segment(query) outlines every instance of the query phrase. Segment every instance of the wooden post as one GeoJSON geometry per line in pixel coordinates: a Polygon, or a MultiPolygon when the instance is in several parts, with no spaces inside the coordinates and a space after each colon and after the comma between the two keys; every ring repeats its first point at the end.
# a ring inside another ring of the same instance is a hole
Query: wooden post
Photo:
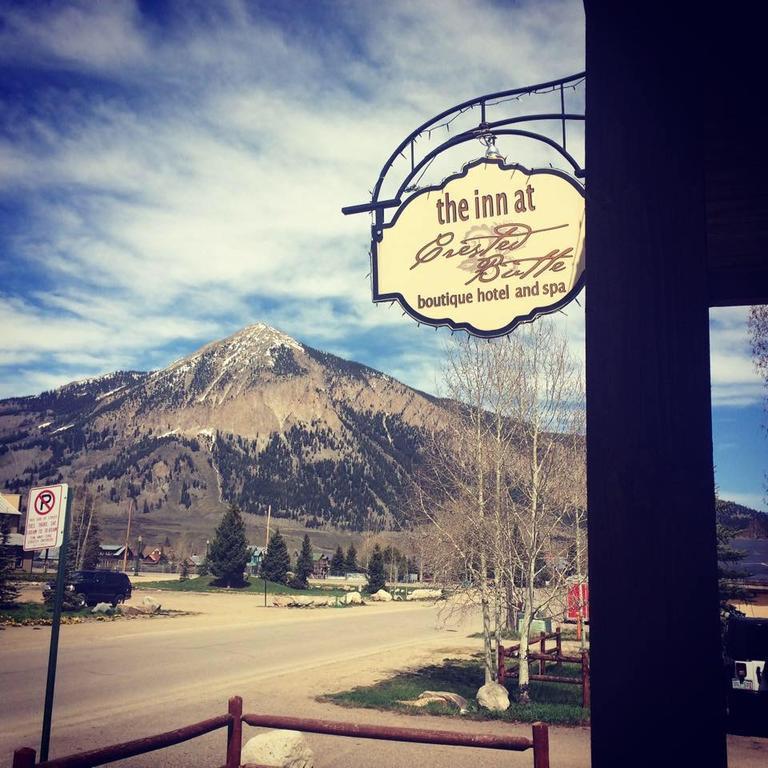
{"type": "MultiPolygon", "coordinates": [[[[596,666],[589,679],[595,686],[595,707],[591,707],[593,768],[691,765],[700,768],[724,768],[727,763],[718,607],[712,436],[708,294],[715,281],[709,271],[707,210],[727,210],[724,182],[722,208],[708,205],[705,169],[726,166],[729,195],[742,186],[732,171],[743,163],[734,151],[751,140],[741,125],[727,133],[726,109],[703,110],[713,117],[712,128],[702,126],[701,107],[712,93],[732,93],[749,69],[740,58],[748,53],[749,14],[738,13],[738,27],[718,37],[735,47],[720,51],[715,62],[706,50],[708,17],[680,4],[620,4],[585,0],[588,113],[585,141],[589,175],[585,234],[589,252],[588,301],[585,306],[587,419],[586,436],[588,504],[589,627],[596,666]],[[685,669],[694,671],[683,684],[666,685],[643,664],[626,661],[654,658],[660,648],[672,648],[695,627],[697,641],[686,648],[685,669]],[[654,723],[674,723],[674,733],[657,732],[658,738],[647,739],[650,712],[654,723]],[[719,137],[728,159],[706,137],[719,137]],[[653,493],[644,492],[653,477],[653,493]],[[732,70],[723,63],[739,61],[732,70]],[[624,97],[631,82],[632,98],[624,97]]],[[[724,224],[723,246],[734,263],[734,239],[741,226],[724,224]]],[[[765,178],[751,167],[744,178],[765,178]]],[[[752,263],[765,263],[765,247],[752,263]]]]}
{"type": "Polygon", "coordinates": [[[36,752],[34,749],[27,747],[22,747],[14,751],[13,757],[12,768],[34,768],[36,760],[36,752]]]}
{"type": "Polygon", "coordinates": [[[582,708],[591,708],[590,672],[589,663],[589,654],[586,649],[582,649],[581,654],[582,691],[582,708]]]}
{"type": "Polygon", "coordinates": [[[556,642],[557,664],[557,668],[561,667],[562,662],[560,660],[562,653],[561,627],[558,626],[556,629],[556,642]]]}
{"type": "Polygon", "coordinates": [[[532,735],[534,758],[534,768],[549,768],[549,751],[548,728],[547,724],[540,722],[535,722],[532,726],[532,735]]]}
{"type": "Polygon", "coordinates": [[[238,696],[234,696],[229,699],[228,706],[228,711],[232,718],[227,730],[226,768],[240,768],[242,741],[242,698],[238,696]]]}
{"type": "Polygon", "coordinates": [[[497,674],[498,682],[501,686],[505,684],[506,670],[504,657],[505,651],[503,645],[499,645],[497,651],[497,667],[498,671],[497,674]]]}
{"type": "MultiPolygon", "coordinates": [[[[542,631],[540,634],[540,641],[539,645],[541,654],[546,654],[546,633],[542,631]]],[[[544,675],[546,672],[546,661],[543,659],[539,659],[539,674],[544,675]]]]}

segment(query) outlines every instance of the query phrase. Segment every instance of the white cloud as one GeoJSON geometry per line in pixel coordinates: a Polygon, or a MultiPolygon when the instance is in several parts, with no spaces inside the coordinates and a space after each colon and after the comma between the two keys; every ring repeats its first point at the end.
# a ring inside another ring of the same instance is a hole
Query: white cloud
{"type": "MultiPolygon", "coordinates": [[[[576,0],[534,3],[506,9],[495,4],[445,0],[436,14],[432,4],[362,2],[295,6],[286,25],[269,22],[275,6],[236,2],[175,5],[171,26],[142,15],[135,3],[123,1],[95,5],[84,2],[0,11],[0,62],[52,75],[50,85],[36,88],[29,98],[8,99],[0,148],[0,195],[23,203],[23,216],[8,231],[5,247],[17,272],[26,268],[38,278],[23,288],[7,289],[4,316],[8,332],[0,342],[0,380],[6,393],[20,382],[17,365],[24,365],[27,392],[47,354],[62,362],[61,375],[105,372],[111,366],[142,367],[173,341],[191,346],[261,319],[314,344],[356,350],[355,336],[375,328],[398,335],[409,321],[370,303],[367,216],[342,217],[341,206],[365,201],[384,160],[406,134],[431,115],[465,98],[565,75],[583,67],[583,8],[576,0]],[[73,79],[61,86],[62,71],[73,79]]],[[[421,365],[398,366],[386,353],[366,362],[394,367],[426,383],[436,353],[424,350],[421,365]]],[[[434,166],[424,180],[435,180],[461,162],[456,153],[434,166]]],[[[550,104],[551,95],[493,108],[497,112],[550,104]]],[[[554,158],[530,147],[528,158],[554,158]]],[[[480,116],[467,113],[464,125],[475,124],[480,116]]]]}
{"type": "Polygon", "coordinates": [[[714,308],[710,310],[710,364],[712,387],[712,400],[714,406],[745,406],[760,402],[765,392],[763,383],[754,368],[747,327],[747,307],[729,307],[727,308],[714,308]]]}

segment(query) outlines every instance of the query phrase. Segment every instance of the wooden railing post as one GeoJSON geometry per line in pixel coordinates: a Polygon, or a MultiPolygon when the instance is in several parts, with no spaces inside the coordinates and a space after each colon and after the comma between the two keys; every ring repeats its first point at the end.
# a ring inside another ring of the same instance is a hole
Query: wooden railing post
{"type": "Polygon", "coordinates": [[[34,768],[36,760],[36,752],[34,749],[27,747],[22,747],[14,751],[13,757],[12,768],[34,768]]]}
{"type": "Polygon", "coordinates": [[[505,650],[502,644],[498,646],[497,667],[497,674],[498,682],[501,686],[505,684],[506,671],[505,658],[505,650]]]}
{"type": "Polygon", "coordinates": [[[534,759],[534,768],[549,768],[549,749],[548,728],[547,724],[540,722],[535,722],[532,726],[532,735],[534,759]]]}
{"type": "Polygon", "coordinates": [[[590,676],[589,661],[589,654],[586,649],[582,649],[581,654],[582,687],[582,708],[590,708],[591,704],[590,676]]]}
{"type": "MultiPolygon", "coordinates": [[[[546,654],[546,633],[542,631],[540,634],[540,652],[542,655],[546,654]]],[[[543,658],[539,660],[539,674],[544,675],[546,672],[546,662],[543,658]]]]}
{"type": "Polygon", "coordinates": [[[234,696],[229,699],[228,706],[228,712],[232,719],[228,726],[227,733],[226,768],[240,768],[242,743],[242,698],[238,696],[234,696]]]}
{"type": "Polygon", "coordinates": [[[557,663],[557,667],[560,668],[562,663],[560,659],[562,655],[562,646],[561,631],[561,627],[558,626],[556,629],[556,647],[557,663]]]}

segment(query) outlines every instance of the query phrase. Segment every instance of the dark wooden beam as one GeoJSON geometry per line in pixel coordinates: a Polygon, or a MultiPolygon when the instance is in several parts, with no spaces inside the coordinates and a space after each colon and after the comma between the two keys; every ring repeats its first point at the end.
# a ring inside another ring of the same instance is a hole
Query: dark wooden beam
{"type": "Polygon", "coordinates": [[[689,19],[673,5],[614,3],[587,2],[587,120],[586,129],[588,281],[586,311],[588,481],[592,699],[592,765],[597,768],[695,765],[699,768],[725,767],[724,704],[720,659],[710,401],[707,261],[702,133],[694,121],[701,94],[697,68],[703,52],[695,47],[706,38],[694,12],[689,19]]]}

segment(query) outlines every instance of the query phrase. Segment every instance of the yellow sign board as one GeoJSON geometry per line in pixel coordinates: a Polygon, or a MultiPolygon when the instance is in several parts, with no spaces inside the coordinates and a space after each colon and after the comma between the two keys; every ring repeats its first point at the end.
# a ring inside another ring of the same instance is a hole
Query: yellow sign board
{"type": "Polygon", "coordinates": [[[518,165],[505,165],[501,160],[485,159],[468,164],[460,174],[448,178],[440,186],[421,190],[399,208],[390,224],[384,225],[375,237],[373,256],[373,301],[397,301],[411,317],[426,324],[466,330],[475,335],[489,337],[506,334],[520,323],[559,309],[575,297],[583,285],[585,217],[584,190],[575,180],[557,170],[528,170],[518,165]]]}

